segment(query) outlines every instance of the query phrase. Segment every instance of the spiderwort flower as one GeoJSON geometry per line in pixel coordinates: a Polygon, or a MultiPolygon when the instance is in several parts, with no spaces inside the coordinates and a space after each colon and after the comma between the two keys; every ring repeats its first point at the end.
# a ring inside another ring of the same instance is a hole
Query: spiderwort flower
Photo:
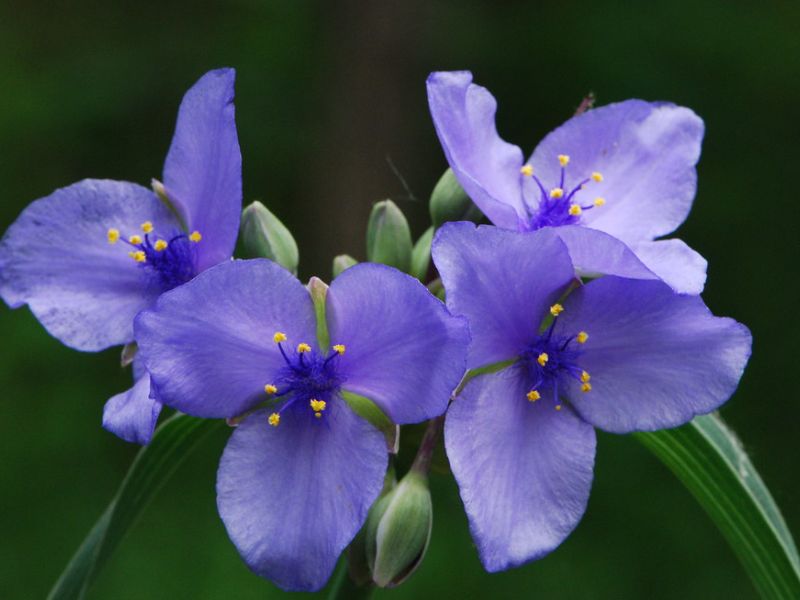
{"type": "Polygon", "coordinates": [[[154,307],[136,318],[136,339],[161,401],[188,414],[210,418],[241,418],[222,455],[217,478],[218,509],[231,538],[250,569],[287,590],[317,590],[325,584],[339,555],[365,521],[369,507],[380,492],[387,464],[387,445],[381,433],[352,411],[342,396],[346,391],[371,399],[395,424],[418,422],[444,413],[451,393],[463,375],[468,337],[465,321],[456,318],[416,280],[388,266],[364,263],[352,266],[335,279],[328,290],[325,302],[330,344],[317,343],[315,311],[309,292],[293,275],[268,260],[258,259],[220,264],[160,298],[154,307]]]}
{"type": "MultiPolygon", "coordinates": [[[[133,341],[133,319],[138,312],[151,305],[160,294],[184,283],[206,268],[230,258],[236,239],[241,208],[241,160],[234,118],[234,69],[222,69],[207,73],[183,96],[175,132],[164,166],[164,184],[154,182],[154,192],[131,182],[85,179],[30,204],[10,227],[0,243],[0,295],[12,309],[26,304],[49,333],[67,345],[81,351],[95,351],[133,341]]],[[[108,400],[104,411],[103,426],[128,441],[149,442],[162,405],[150,397],[149,375],[135,362],[133,388],[108,400]]]]}
{"type": "Polygon", "coordinates": [[[734,392],[750,353],[751,337],[746,327],[730,319],[713,317],[699,296],[679,295],[662,282],[606,276],[579,286],[568,250],[552,229],[526,234],[465,223],[449,223],[440,230],[433,244],[433,258],[447,291],[447,304],[453,314],[467,317],[472,337],[467,363],[470,369],[501,363],[505,368],[474,377],[448,409],[445,425],[445,446],[484,566],[489,571],[499,571],[541,557],[556,548],[576,526],[585,511],[592,480],[595,449],[595,427],[614,433],[672,428],[719,407],[734,392]]]}
{"type": "Polygon", "coordinates": [[[569,247],[576,265],[584,270],[631,276],[631,273],[604,269],[605,256],[626,254],[627,249],[614,248],[613,240],[596,232],[604,232],[626,244],[649,269],[679,292],[701,293],[705,280],[706,261],[679,239],[653,241],[674,231],[687,217],[696,191],[696,169],[704,128],[702,120],[689,109],[669,104],[630,100],[597,108],[571,119],[545,137],[525,163],[521,149],[500,139],[495,126],[496,101],[487,89],[472,83],[470,71],[432,73],[426,83],[433,122],[449,163],[462,187],[494,225],[516,231],[531,231],[546,227],[559,228],[559,234],[569,247]]]}

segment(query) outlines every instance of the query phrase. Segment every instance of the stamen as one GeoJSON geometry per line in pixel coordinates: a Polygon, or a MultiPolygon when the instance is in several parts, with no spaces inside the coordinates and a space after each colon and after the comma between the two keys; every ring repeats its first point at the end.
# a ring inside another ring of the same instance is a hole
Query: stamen
{"type": "Polygon", "coordinates": [[[604,178],[602,174],[596,171],[591,174],[591,179],[596,182],[602,182],[604,178]]]}
{"type": "Polygon", "coordinates": [[[159,252],[163,251],[167,248],[168,244],[165,240],[162,239],[158,239],[154,245],[154,249],[159,252]]]}
{"type": "Polygon", "coordinates": [[[278,390],[276,386],[272,384],[268,384],[264,386],[264,391],[269,395],[274,395],[278,390]]]}
{"type": "Polygon", "coordinates": [[[538,364],[543,367],[547,364],[549,358],[548,354],[543,352],[544,353],[540,353],[537,359],[538,364]]]}
{"type": "Polygon", "coordinates": [[[120,237],[120,233],[118,229],[114,228],[109,228],[107,234],[108,244],[114,244],[118,241],[120,237]]]}
{"type": "Polygon", "coordinates": [[[145,252],[140,250],[140,251],[129,252],[129,256],[135,260],[136,262],[143,263],[146,261],[146,256],[145,252]]]}
{"type": "Polygon", "coordinates": [[[320,412],[325,410],[326,406],[326,401],[322,400],[312,399],[311,398],[310,403],[311,408],[316,412],[320,412]]]}
{"type": "Polygon", "coordinates": [[[568,213],[572,216],[577,216],[581,215],[582,211],[582,207],[577,204],[572,204],[569,209],[568,213]]]}
{"type": "Polygon", "coordinates": [[[577,335],[576,337],[576,341],[581,344],[585,344],[589,337],[588,333],[584,331],[580,331],[577,335]]]}
{"type": "Polygon", "coordinates": [[[520,168],[520,173],[524,176],[529,177],[533,175],[533,168],[531,165],[527,164],[520,168]]]}
{"type": "Polygon", "coordinates": [[[344,354],[346,350],[346,349],[345,345],[341,344],[337,344],[332,346],[333,350],[340,355],[344,354]]]}
{"type": "Polygon", "coordinates": [[[526,397],[530,402],[534,402],[541,398],[541,397],[540,393],[536,390],[532,390],[527,393],[526,397]]]}
{"type": "Polygon", "coordinates": [[[580,379],[582,383],[587,383],[590,381],[591,377],[589,373],[584,370],[581,374],[580,379]]]}
{"type": "Polygon", "coordinates": [[[279,425],[280,421],[280,414],[276,413],[272,413],[268,418],[268,421],[269,425],[276,427],[279,425]]]}
{"type": "Polygon", "coordinates": [[[558,160],[561,166],[562,167],[566,167],[570,161],[570,157],[567,155],[561,154],[559,155],[558,156],[558,160]]]}
{"type": "Polygon", "coordinates": [[[557,303],[550,307],[550,313],[555,317],[559,316],[564,310],[563,306],[561,304],[557,303]]]}
{"type": "Polygon", "coordinates": [[[143,242],[141,236],[137,235],[133,235],[129,238],[129,242],[134,245],[139,245],[143,242]]]}
{"type": "Polygon", "coordinates": [[[145,221],[145,222],[141,224],[141,228],[144,233],[147,234],[152,232],[153,230],[153,226],[152,222],[148,221],[145,221]]]}
{"type": "Polygon", "coordinates": [[[563,198],[564,192],[562,188],[554,188],[549,192],[550,198],[557,199],[563,198]]]}
{"type": "Polygon", "coordinates": [[[599,207],[603,206],[606,204],[606,200],[601,197],[597,197],[593,202],[594,206],[599,207]]]}
{"type": "Polygon", "coordinates": [[[202,236],[199,231],[194,231],[190,234],[189,238],[191,242],[197,243],[201,241],[202,240],[202,236]]]}
{"type": "Polygon", "coordinates": [[[557,404],[555,407],[556,412],[557,411],[561,411],[562,410],[562,406],[561,404],[557,404]]]}
{"type": "Polygon", "coordinates": [[[276,332],[273,336],[273,341],[276,343],[280,343],[285,341],[288,339],[285,333],[281,332],[276,332]]]}
{"type": "Polygon", "coordinates": [[[590,383],[586,382],[584,383],[583,383],[581,387],[581,391],[585,393],[591,391],[592,387],[590,383]]]}
{"type": "Polygon", "coordinates": [[[297,347],[297,352],[302,354],[303,353],[307,353],[311,351],[311,346],[306,343],[299,343],[297,347]]]}

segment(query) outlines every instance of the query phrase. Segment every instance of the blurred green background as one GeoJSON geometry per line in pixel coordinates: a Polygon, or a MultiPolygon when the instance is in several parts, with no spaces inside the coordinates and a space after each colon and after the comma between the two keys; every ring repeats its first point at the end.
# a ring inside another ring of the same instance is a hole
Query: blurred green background
{"type": "MultiPolygon", "coordinates": [[[[798,236],[796,226],[800,88],[800,2],[677,0],[666,2],[519,2],[410,0],[400,3],[239,0],[235,2],[93,1],[62,3],[0,1],[0,225],[3,231],[30,201],[87,176],[147,182],[161,172],[181,94],[208,68],[237,67],[237,117],[243,156],[246,200],[260,198],[293,230],[301,249],[301,274],[328,277],[332,256],[343,251],[364,259],[363,234],[371,202],[390,196],[407,212],[417,235],[427,226],[426,197],[446,165],[427,112],[424,82],[430,70],[467,68],[500,99],[499,131],[529,151],[541,136],[568,117],[586,92],[595,91],[600,104],[632,97],[670,100],[693,108],[707,124],[695,209],[678,234],[710,260],[706,301],[717,314],[732,316],[752,327],[755,352],[739,390],[722,413],[738,432],[795,532],[800,531],[797,376],[797,294],[798,236]],[[390,160],[407,183],[407,190],[389,166],[390,160]]],[[[678,481],[634,439],[600,434],[594,490],[585,520],[563,546],[544,560],[491,577],[480,568],[454,484],[445,477],[434,478],[435,524],[429,555],[418,573],[402,588],[377,594],[381,598],[753,598],[755,593],[730,549],[678,481]]],[[[14,312],[0,307],[0,448],[0,598],[42,598],[118,486],[137,449],[100,429],[101,409],[106,398],[129,386],[129,374],[118,367],[118,349],[91,355],[70,351],[48,336],[25,308],[14,312]]],[[[97,581],[91,598],[277,598],[283,593],[247,570],[223,531],[214,504],[215,467],[226,437],[224,431],[190,458],[160,494],[97,581]]],[[[63,251],[82,241],[66,239],[63,251]]]]}

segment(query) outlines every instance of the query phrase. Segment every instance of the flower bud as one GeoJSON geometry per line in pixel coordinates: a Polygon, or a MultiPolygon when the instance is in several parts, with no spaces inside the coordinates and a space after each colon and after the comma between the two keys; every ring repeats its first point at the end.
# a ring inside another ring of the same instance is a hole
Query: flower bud
{"type": "Polygon", "coordinates": [[[240,232],[245,258],[267,258],[274,261],[293,273],[296,273],[299,261],[299,254],[297,245],[291,233],[280,220],[259,201],[255,201],[243,210],[240,232]]]}
{"type": "Polygon", "coordinates": [[[477,222],[481,220],[482,214],[463,189],[458,182],[452,170],[448,168],[441,177],[433,189],[429,203],[430,214],[433,224],[437,228],[447,221],[462,221],[466,220],[477,222]]]}
{"type": "Polygon", "coordinates": [[[339,255],[334,258],[333,263],[332,269],[333,277],[335,278],[345,270],[350,267],[359,263],[349,255],[343,254],[344,255],[339,255]]]}
{"type": "Polygon", "coordinates": [[[434,227],[429,227],[420,237],[414,245],[412,252],[411,267],[410,274],[424,282],[430,266],[431,248],[434,231],[434,227]]]}
{"type": "Polygon", "coordinates": [[[433,513],[431,496],[426,476],[412,469],[395,488],[376,502],[368,518],[366,528],[366,553],[373,580],[379,587],[394,587],[406,580],[416,569],[421,562],[427,549],[431,534],[433,513]]]}
{"type": "Polygon", "coordinates": [[[367,230],[367,256],[369,261],[389,265],[405,272],[409,271],[411,265],[412,245],[412,239],[407,221],[401,210],[390,200],[384,200],[375,204],[370,215],[367,230]]]}

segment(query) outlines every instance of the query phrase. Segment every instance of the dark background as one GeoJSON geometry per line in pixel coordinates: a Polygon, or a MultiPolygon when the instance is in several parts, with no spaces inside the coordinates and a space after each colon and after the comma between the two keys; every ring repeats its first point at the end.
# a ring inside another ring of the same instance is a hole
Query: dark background
{"type": "MultiPolygon", "coordinates": [[[[569,116],[584,94],[593,89],[601,104],[633,97],[670,100],[693,108],[707,123],[696,207],[678,234],[710,260],[706,301],[716,314],[732,316],[752,327],[755,352],[739,390],[722,413],[738,432],[794,531],[800,531],[797,378],[797,296],[793,287],[799,257],[796,232],[800,85],[800,3],[675,0],[668,2],[520,2],[408,0],[404,2],[119,2],[1,2],[0,9],[0,228],[4,230],[30,201],[87,176],[147,182],[160,173],[181,95],[204,71],[221,66],[237,67],[237,118],[243,155],[245,199],[261,199],[293,230],[301,249],[301,274],[329,277],[331,257],[343,251],[364,259],[364,228],[372,201],[391,196],[409,216],[416,236],[427,226],[427,195],[446,165],[427,112],[424,82],[430,70],[467,68],[500,99],[500,133],[530,151],[538,139],[569,116]],[[410,195],[388,165],[389,157],[408,184],[410,195]]],[[[560,549],[541,561],[498,575],[486,575],[479,565],[454,484],[447,477],[434,478],[435,526],[429,554],[419,572],[400,589],[377,594],[383,598],[750,598],[756,595],[731,550],[679,482],[633,438],[600,434],[594,491],[584,521],[560,549]]],[[[118,367],[118,350],[80,355],[49,337],[25,308],[15,312],[0,307],[0,597],[42,598],[118,486],[137,449],[99,428],[103,401],[129,385],[129,374],[118,367]]],[[[226,437],[222,433],[189,458],[156,499],[97,581],[92,598],[272,598],[282,593],[247,570],[227,538],[214,505],[215,466],[226,437]]],[[[64,239],[65,253],[82,240],[64,239]]]]}

